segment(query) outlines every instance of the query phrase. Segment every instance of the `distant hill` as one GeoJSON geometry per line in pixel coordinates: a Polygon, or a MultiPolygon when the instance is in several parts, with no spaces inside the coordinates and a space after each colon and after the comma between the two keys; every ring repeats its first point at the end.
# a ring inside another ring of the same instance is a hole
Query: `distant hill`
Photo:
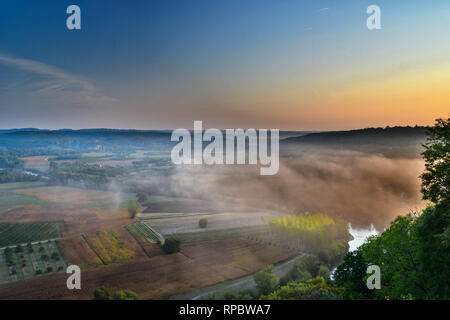
{"type": "Polygon", "coordinates": [[[142,148],[169,149],[171,131],[156,131],[101,129],[96,129],[76,130],[66,129],[58,130],[18,129],[16,130],[0,130],[0,147],[11,149],[23,149],[38,148],[59,150],[62,149],[84,150],[107,146],[110,151],[117,149],[123,150],[137,148],[142,148]]]}
{"type": "Polygon", "coordinates": [[[0,129],[0,134],[7,133],[22,131],[39,131],[39,129],[33,128],[20,128],[16,129],[0,129]]]}
{"type": "MultiPolygon", "coordinates": [[[[35,150],[31,153],[35,155],[38,148],[42,154],[58,154],[63,150],[68,150],[74,152],[97,150],[117,152],[125,152],[135,149],[150,149],[169,152],[175,143],[170,141],[171,130],[134,130],[112,129],[92,129],[74,130],[70,129],[50,130],[44,130],[32,128],[24,128],[22,129],[14,129],[0,130],[0,149],[19,150],[35,150]]],[[[345,131],[321,132],[281,131],[280,134],[282,155],[288,155],[319,148],[332,150],[336,149],[343,150],[353,150],[374,153],[380,153],[390,156],[418,157],[422,149],[421,145],[426,141],[426,127],[388,127],[386,128],[373,128],[345,131]]]]}
{"type": "Polygon", "coordinates": [[[291,152],[297,148],[320,148],[361,151],[361,152],[380,153],[390,156],[401,156],[412,157],[419,156],[422,149],[422,144],[426,142],[427,135],[426,131],[428,127],[397,127],[375,128],[369,128],[356,130],[313,133],[298,137],[293,137],[287,138],[281,141],[284,148],[291,152]]]}

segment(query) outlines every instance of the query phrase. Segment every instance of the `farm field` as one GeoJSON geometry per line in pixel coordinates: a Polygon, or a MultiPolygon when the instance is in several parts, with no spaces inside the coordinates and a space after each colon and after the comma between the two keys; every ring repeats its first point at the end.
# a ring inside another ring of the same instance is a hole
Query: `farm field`
{"type": "Polygon", "coordinates": [[[140,222],[128,225],[125,227],[141,246],[147,255],[147,256],[151,257],[157,255],[164,254],[157,243],[162,243],[162,239],[160,239],[159,235],[156,233],[148,226],[145,223],[140,222]]]}
{"type": "Polygon", "coordinates": [[[31,168],[48,166],[50,164],[49,163],[48,159],[53,158],[55,157],[53,156],[43,155],[41,156],[37,156],[25,157],[21,159],[25,161],[25,162],[24,166],[27,168],[31,168]]]}
{"type": "Polygon", "coordinates": [[[56,238],[60,236],[60,234],[56,223],[0,223],[0,247],[39,241],[44,240],[56,238]]]}
{"type": "Polygon", "coordinates": [[[183,244],[196,244],[202,242],[218,240],[223,240],[237,238],[243,238],[253,240],[257,240],[260,236],[268,231],[268,227],[264,225],[257,226],[236,228],[217,230],[207,230],[198,232],[181,233],[173,234],[170,236],[175,238],[180,239],[183,244]]]}
{"type": "Polygon", "coordinates": [[[1,218],[1,213],[14,208],[21,207],[29,205],[48,205],[48,202],[23,193],[17,190],[23,190],[45,186],[45,183],[41,182],[22,182],[20,183],[10,183],[0,184],[0,216],[1,218]]]}
{"type": "Polygon", "coordinates": [[[195,232],[206,232],[214,230],[220,230],[256,226],[260,226],[266,224],[263,219],[266,221],[271,218],[278,217],[279,214],[272,212],[224,212],[220,213],[192,213],[182,214],[176,213],[154,214],[140,214],[138,217],[153,227],[158,231],[164,234],[186,233],[195,232]],[[206,217],[208,224],[207,228],[203,229],[198,226],[198,220],[206,217]]]}
{"type": "Polygon", "coordinates": [[[153,150],[135,150],[135,152],[130,154],[129,153],[129,157],[139,159],[143,159],[148,158],[152,159],[165,158],[170,158],[170,152],[165,151],[153,150]]]}
{"type": "Polygon", "coordinates": [[[239,278],[254,272],[271,263],[277,263],[288,260],[298,255],[297,252],[282,249],[243,239],[225,239],[190,245],[184,245],[180,253],[168,255],[161,255],[142,260],[119,264],[113,264],[96,268],[85,270],[83,274],[83,285],[80,291],[74,292],[66,289],[65,283],[67,278],[65,274],[48,276],[0,286],[0,299],[91,299],[93,290],[99,286],[103,285],[113,290],[131,290],[137,293],[141,299],[152,299],[165,298],[225,281],[239,278]]]}
{"type": "Polygon", "coordinates": [[[88,190],[69,187],[61,187],[41,187],[24,189],[22,190],[19,189],[15,191],[50,203],[63,205],[100,207],[125,206],[126,202],[134,196],[117,192],[94,190],[88,190]]]}
{"type": "Polygon", "coordinates": [[[174,200],[165,201],[153,202],[149,204],[143,203],[143,206],[146,207],[143,213],[159,213],[163,212],[176,213],[197,212],[195,213],[208,212],[218,212],[219,210],[215,203],[203,200],[179,198],[174,200]]]}
{"type": "Polygon", "coordinates": [[[172,197],[166,196],[160,196],[156,195],[154,196],[147,196],[146,204],[147,203],[164,202],[174,201],[175,200],[179,200],[183,198],[172,197]]]}
{"type": "Polygon", "coordinates": [[[125,166],[123,167],[133,166],[133,162],[136,160],[102,160],[100,161],[91,162],[88,164],[103,166],[109,166],[116,167],[125,166]]]}
{"type": "Polygon", "coordinates": [[[44,242],[35,243],[26,245],[0,249],[0,282],[6,282],[23,280],[46,274],[57,272],[62,272],[66,270],[67,265],[54,241],[42,241],[44,242]]]}
{"type": "Polygon", "coordinates": [[[82,269],[84,269],[97,266],[102,265],[102,261],[100,259],[90,247],[83,237],[79,237],[69,238],[57,240],[57,245],[60,251],[65,259],[69,265],[78,265],[82,269]]]}
{"type": "Polygon", "coordinates": [[[87,153],[83,153],[82,156],[84,158],[101,158],[108,157],[114,155],[111,153],[93,152],[89,152],[87,153]]]}
{"type": "MultiPolygon", "coordinates": [[[[254,290],[256,286],[254,279],[254,273],[243,277],[232,280],[225,281],[212,286],[204,287],[200,289],[177,295],[170,297],[171,300],[198,300],[209,299],[213,296],[216,299],[224,299],[224,293],[234,293],[236,294],[243,290],[254,290]]],[[[294,263],[307,255],[301,254],[289,260],[274,265],[274,273],[280,278],[286,275],[289,271],[294,263]]]]}
{"type": "Polygon", "coordinates": [[[160,240],[157,234],[148,226],[144,223],[135,223],[133,224],[127,225],[126,228],[140,244],[156,243],[160,240]]]}
{"type": "Polygon", "coordinates": [[[141,247],[129,232],[124,228],[117,228],[109,230],[99,231],[93,233],[87,234],[85,238],[89,246],[99,257],[103,264],[122,262],[129,260],[141,258],[145,258],[146,254],[141,247]]]}
{"type": "Polygon", "coordinates": [[[87,207],[65,206],[25,206],[12,209],[0,214],[0,222],[58,222],[62,236],[64,237],[97,231],[105,229],[117,227],[135,221],[128,218],[129,214],[127,208],[103,208],[87,207]]]}

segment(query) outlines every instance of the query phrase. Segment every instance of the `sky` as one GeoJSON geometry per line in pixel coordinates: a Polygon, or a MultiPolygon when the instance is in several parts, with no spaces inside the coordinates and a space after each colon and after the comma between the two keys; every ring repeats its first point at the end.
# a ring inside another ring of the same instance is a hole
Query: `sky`
{"type": "Polygon", "coordinates": [[[450,1],[336,0],[282,0],[159,0],[111,1],[97,0],[1,0],[0,8],[0,128],[36,127],[53,129],[64,128],[81,128],[192,129],[194,120],[202,120],[204,128],[261,128],[289,130],[342,130],[367,127],[406,125],[431,125],[437,117],[447,117],[450,110],[450,1]],[[77,4],[81,10],[81,30],[67,30],[67,6],[77,4]],[[368,6],[373,4],[381,8],[381,30],[369,30],[366,25],[368,6]]]}

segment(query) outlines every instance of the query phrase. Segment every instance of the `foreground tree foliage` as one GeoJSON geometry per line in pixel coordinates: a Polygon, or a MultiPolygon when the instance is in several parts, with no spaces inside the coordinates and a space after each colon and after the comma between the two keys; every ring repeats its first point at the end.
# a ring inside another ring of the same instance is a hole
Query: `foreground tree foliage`
{"type": "Polygon", "coordinates": [[[279,284],[279,278],[275,275],[274,271],[274,267],[273,265],[269,265],[264,268],[258,272],[254,275],[254,280],[256,284],[256,287],[258,291],[261,295],[265,295],[269,294],[275,290],[276,290],[279,284]]]}
{"type": "Polygon", "coordinates": [[[139,300],[138,297],[138,295],[134,292],[132,291],[128,291],[120,290],[116,292],[113,297],[113,300],[139,300]]]}
{"type": "Polygon", "coordinates": [[[281,287],[277,290],[266,296],[263,296],[262,299],[275,300],[333,300],[340,299],[341,297],[339,289],[330,285],[323,277],[318,276],[316,278],[303,281],[295,281],[281,287]]]}
{"type": "Polygon", "coordinates": [[[127,291],[121,290],[117,291],[112,297],[109,289],[103,286],[100,287],[94,290],[94,300],[139,300],[138,296],[135,292],[131,291],[127,291]]]}
{"type": "Polygon", "coordinates": [[[348,254],[335,273],[336,283],[343,288],[344,298],[357,299],[450,299],[450,249],[449,245],[450,207],[449,203],[450,171],[449,163],[450,151],[450,121],[439,119],[434,127],[430,129],[430,137],[427,142],[423,156],[425,160],[426,169],[422,177],[422,190],[424,199],[433,202],[420,214],[410,214],[396,219],[391,223],[390,227],[379,236],[373,237],[356,251],[348,254]],[[365,285],[367,276],[366,269],[370,265],[378,265],[381,270],[381,290],[368,290],[365,285]]]}
{"type": "Polygon", "coordinates": [[[94,300],[109,300],[111,296],[109,289],[105,287],[102,286],[94,290],[94,300]]]}
{"type": "Polygon", "coordinates": [[[425,146],[425,150],[422,154],[425,161],[425,171],[422,175],[422,188],[423,198],[437,204],[446,203],[448,204],[450,197],[450,118],[446,119],[438,119],[434,127],[429,129],[429,137],[425,146]]]}

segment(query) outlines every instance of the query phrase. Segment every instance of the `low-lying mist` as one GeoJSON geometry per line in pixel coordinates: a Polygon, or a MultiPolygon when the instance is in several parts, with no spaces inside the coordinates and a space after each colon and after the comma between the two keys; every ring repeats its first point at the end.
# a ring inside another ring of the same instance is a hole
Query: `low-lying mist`
{"type": "Polygon", "coordinates": [[[222,166],[179,168],[171,180],[172,187],[196,197],[211,199],[219,203],[222,210],[225,203],[229,210],[233,205],[245,203],[248,207],[261,209],[276,210],[286,214],[302,212],[317,213],[325,213],[331,216],[343,218],[352,223],[353,227],[369,227],[372,223],[380,231],[396,217],[421,208],[425,205],[421,198],[419,177],[423,169],[423,161],[419,158],[388,158],[382,155],[370,154],[348,151],[327,151],[310,153],[298,157],[280,158],[280,172],[274,176],[260,176],[258,168],[254,166],[222,166]]]}

